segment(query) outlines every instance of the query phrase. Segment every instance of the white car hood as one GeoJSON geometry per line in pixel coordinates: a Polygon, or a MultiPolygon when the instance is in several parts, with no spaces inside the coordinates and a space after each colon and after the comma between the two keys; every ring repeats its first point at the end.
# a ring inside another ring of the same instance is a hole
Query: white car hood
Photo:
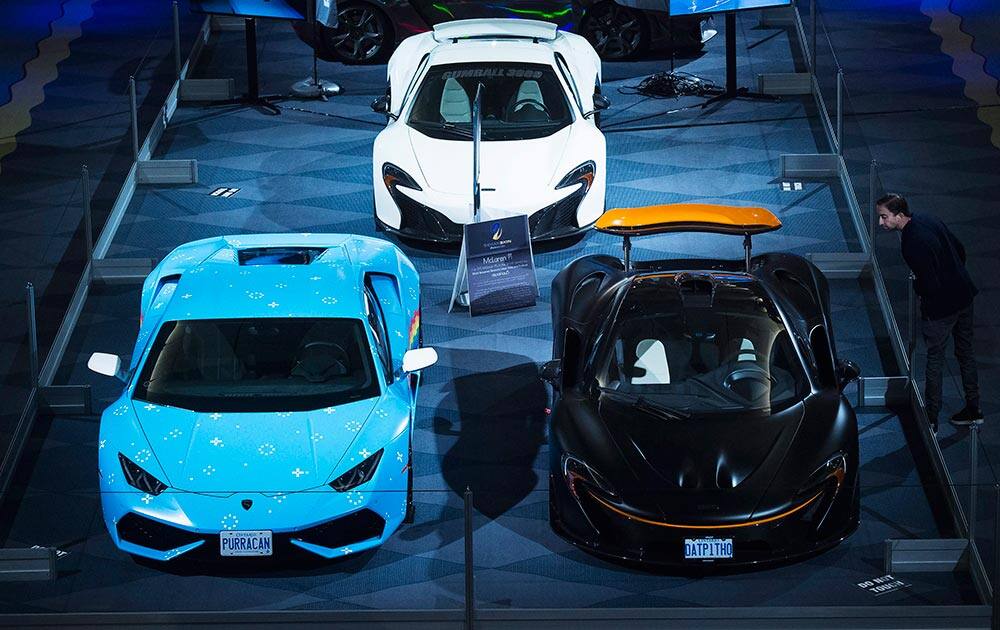
{"type": "MultiPolygon", "coordinates": [[[[479,186],[483,189],[495,189],[499,197],[552,188],[565,173],[556,173],[570,139],[572,125],[568,125],[556,133],[543,138],[529,140],[481,142],[479,186]]],[[[432,138],[408,127],[409,140],[422,175],[430,190],[443,193],[472,196],[472,160],[473,145],[472,141],[441,140],[432,138]]]]}

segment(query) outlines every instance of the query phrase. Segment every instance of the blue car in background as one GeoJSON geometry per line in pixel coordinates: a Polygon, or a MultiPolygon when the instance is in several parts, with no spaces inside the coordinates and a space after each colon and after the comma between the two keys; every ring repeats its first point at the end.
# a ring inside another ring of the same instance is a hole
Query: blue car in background
{"type": "Polygon", "coordinates": [[[235,235],[190,242],[172,251],[147,278],[142,289],[139,336],[127,366],[114,354],[94,353],[87,364],[93,371],[120,378],[127,384],[121,396],[102,413],[99,441],[99,473],[103,515],[112,539],[123,551],[149,559],[166,560],[186,555],[214,558],[236,556],[287,556],[298,548],[327,559],[378,546],[412,515],[411,435],[420,371],[438,360],[434,349],[421,347],[418,273],[403,253],[387,241],[351,235],[235,235]]]}

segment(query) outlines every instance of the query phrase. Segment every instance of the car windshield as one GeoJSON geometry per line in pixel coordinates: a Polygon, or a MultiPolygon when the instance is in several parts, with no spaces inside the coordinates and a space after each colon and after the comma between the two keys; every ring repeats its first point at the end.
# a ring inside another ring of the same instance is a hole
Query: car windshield
{"type": "Polygon", "coordinates": [[[669,274],[637,279],[625,297],[610,338],[610,350],[598,364],[597,381],[605,393],[624,396],[648,406],[658,406],[673,416],[753,411],[775,413],[801,400],[809,390],[806,375],[789,335],[768,296],[752,278],[738,276],[723,280],[705,275],[669,274]]]}
{"type": "Polygon", "coordinates": [[[188,320],[164,322],[141,370],[134,394],[134,399],[198,411],[260,412],[299,411],[329,407],[376,396],[380,393],[369,344],[360,320],[329,318],[262,318],[256,319],[188,320]]]}
{"type": "Polygon", "coordinates": [[[549,136],[573,122],[570,107],[563,88],[551,66],[539,64],[496,62],[433,65],[423,78],[408,120],[410,126],[427,135],[440,139],[471,141],[472,104],[479,84],[483,84],[481,129],[483,141],[525,140],[549,136]]]}

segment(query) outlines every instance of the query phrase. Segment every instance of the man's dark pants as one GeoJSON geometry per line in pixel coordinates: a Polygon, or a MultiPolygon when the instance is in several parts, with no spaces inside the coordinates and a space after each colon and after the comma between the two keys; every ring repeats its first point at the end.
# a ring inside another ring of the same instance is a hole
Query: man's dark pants
{"type": "Polygon", "coordinates": [[[954,351],[959,364],[965,397],[968,405],[978,408],[980,403],[977,373],[973,345],[973,304],[954,314],[940,319],[922,319],[921,329],[927,350],[927,360],[925,388],[925,400],[928,417],[931,422],[936,422],[942,405],[942,375],[946,345],[949,336],[954,336],[954,351]]]}

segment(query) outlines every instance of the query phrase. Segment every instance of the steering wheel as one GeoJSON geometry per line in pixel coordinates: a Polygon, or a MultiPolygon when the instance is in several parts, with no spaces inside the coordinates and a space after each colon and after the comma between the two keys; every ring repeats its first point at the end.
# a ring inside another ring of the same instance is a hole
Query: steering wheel
{"type": "Polygon", "coordinates": [[[349,356],[345,349],[337,343],[326,341],[313,341],[302,347],[297,356],[295,365],[290,372],[292,376],[302,377],[312,383],[317,383],[327,381],[332,377],[348,375],[350,362],[349,356]]]}
{"type": "Polygon", "coordinates": [[[514,103],[512,110],[514,112],[518,111],[518,106],[526,104],[531,104],[535,106],[543,112],[547,117],[551,119],[551,115],[544,103],[535,99],[529,98],[524,98],[514,103]]]}
{"type": "Polygon", "coordinates": [[[757,367],[741,367],[732,371],[725,377],[723,384],[726,389],[748,400],[754,400],[769,391],[772,385],[776,383],[776,379],[757,367]]]}

